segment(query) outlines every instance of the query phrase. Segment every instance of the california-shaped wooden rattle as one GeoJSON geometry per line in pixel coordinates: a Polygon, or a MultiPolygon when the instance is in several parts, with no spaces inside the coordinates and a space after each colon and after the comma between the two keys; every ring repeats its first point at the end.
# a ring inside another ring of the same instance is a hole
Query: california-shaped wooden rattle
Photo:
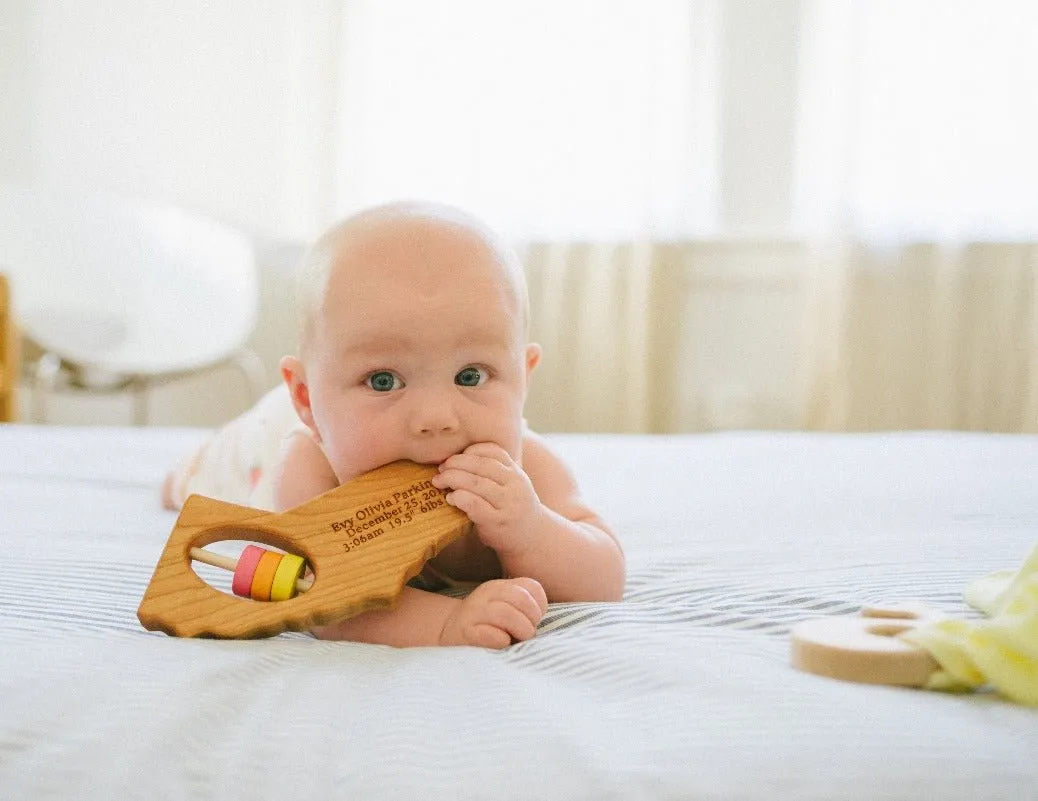
{"type": "Polygon", "coordinates": [[[922,687],[940,666],[928,651],[897,637],[904,631],[942,619],[943,615],[921,604],[908,602],[889,606],[869,606],[862,609],[860,615],[824,617],[799,623],[791,631],[791,661],[794,667],[807,672],[853,682],[914,687],[922,687]]]}
{"type": "Polygon", "coordinates": [[[427,560],[467,531],[471,523],[465,514],[446,503],[444,493],[430,483],[438,469],[408,462],[397,462],[361,476],[302,505],[277,514],[193,494],[185,502],[137,611],[143,627],[183,637],[255,638],[337,622],[362,612],[392,606],[408,580],[418,574],[427,560]],[[234,597],[207,584],[191,568],[192,559],[233,570],[234,597]],[[250,544],[236,561],[205,550],[207,545],[226,540],[245,540],[282,549],[276,552],[250,544]],[[313,580],[302,578],[306,565],[313,572],[313,580]]]}

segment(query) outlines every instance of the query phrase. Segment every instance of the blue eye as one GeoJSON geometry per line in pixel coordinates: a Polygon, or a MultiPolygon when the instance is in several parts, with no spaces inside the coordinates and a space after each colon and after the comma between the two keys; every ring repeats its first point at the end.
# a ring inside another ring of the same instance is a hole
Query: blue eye
{"type": "Polygon", "coordinates": [[[486,370],[480,367],[470,366],[460,371],[455,377],[455,383],[460,386],[471,387],[475,387],[484,383],[489,376],[486,370]]]}
{"type": "Polygon", "coordinates": [[[389,371],[378,371],[369,375],[364,381],[369,387],[377,392],[387,392],[404,387],[401,379],[393,373],[389,371]]]}

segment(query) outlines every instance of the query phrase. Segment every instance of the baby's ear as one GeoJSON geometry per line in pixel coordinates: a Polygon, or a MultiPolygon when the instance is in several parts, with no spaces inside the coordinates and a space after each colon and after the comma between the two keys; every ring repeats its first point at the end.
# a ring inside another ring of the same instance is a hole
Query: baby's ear
{"type": "Polygon", "coordinates": [[[300,420],[312,431],[316,431],[310,402],[308,386],[302,362],[296,356],[285,356],[281,360],[279,365],[282,377],[288,388],[290,398],[300,420]]]}
{"type": "Polygon", "coordinates": [[[530,375],[539,362],[541,357],[542,350],[540,345],[535,343],[531,343],[526,346],[525,358],[526,366],[526,375],[528,380],[530,375]]]}

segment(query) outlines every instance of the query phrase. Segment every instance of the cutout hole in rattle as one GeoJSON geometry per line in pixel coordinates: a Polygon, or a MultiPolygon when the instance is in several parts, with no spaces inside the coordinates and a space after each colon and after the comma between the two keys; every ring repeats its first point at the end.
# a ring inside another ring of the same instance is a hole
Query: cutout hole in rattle
{"type": "Polygon", "coordinates": [[[223,593],[261,602],[289,600],[312,586],[312,574],[303,557],[263,544],[241,540],[220,540],[207,544],[205,548],[193,547],[189,550],[191,566],[196,575],[211,587],[223,593]]]}
{"type": "Polygon", "coordinates": [[[884,636],[891,637],[896,636],[903,632],[913,628],[911,625],[894,623],[878,623],[866,629],[867,633],[879,636],[884,636]]]}
{"type": "Polygon", "coordinates": [[[870,618],[904,620],[916,620],[920,618],[920,614],[916,611],[911,609],[905,608],[881,606],[867,606],[862,611],[862,616],[870,618]]]}

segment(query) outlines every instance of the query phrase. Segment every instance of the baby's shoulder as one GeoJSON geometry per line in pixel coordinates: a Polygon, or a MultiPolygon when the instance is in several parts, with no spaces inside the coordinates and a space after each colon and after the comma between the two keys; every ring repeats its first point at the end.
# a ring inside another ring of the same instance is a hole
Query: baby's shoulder
{"type": "Polygon", "coordinates": [[[522,437],[522,466],[536,485],[538,477],[543,476],[552,481],[561,474],[568,474],[569,470],[563,457],[552,443],[544,436],[532,430],[528,426],[524,426],[522,437]]]}
{"type": "Polygon", "coordinates": [[[280,462],[301,460],[308,461],[324,459],[323,451],[310,430],[304,425],[294,426],[284,433],[280,442],[280,462]]]}
{"type": "Polygon", "coordinates": [[[337,479],[320,445],[307,429],[288,432],[282,442],[281,454],[272,472],[275,502],[280,509],[291,508],[337,486],[337,479]]]}

